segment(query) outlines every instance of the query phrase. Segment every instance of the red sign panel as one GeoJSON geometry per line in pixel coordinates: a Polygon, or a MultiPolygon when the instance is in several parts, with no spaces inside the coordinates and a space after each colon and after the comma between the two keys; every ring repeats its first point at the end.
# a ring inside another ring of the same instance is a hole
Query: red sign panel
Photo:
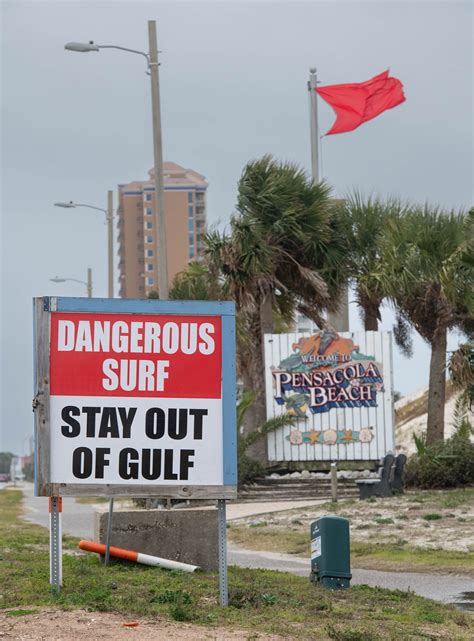
{"type": "Polygon", "coordinates": [[[222,350],[220,317],[157,315],[59,313],[51,313],[50,395],[62,396],[164,397],[169,398],[198,398],[219,399],[222,395],[222,350]]]}

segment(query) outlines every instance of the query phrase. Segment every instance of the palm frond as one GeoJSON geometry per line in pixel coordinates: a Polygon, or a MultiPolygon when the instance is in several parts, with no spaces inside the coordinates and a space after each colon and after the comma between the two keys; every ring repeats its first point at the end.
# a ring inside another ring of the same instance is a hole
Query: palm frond
{"type": "Polygon", "coordinates": [[[296,417],[286,414],[280,416],[272,418],[267,421],[257,430],[242,437],[245,448],[247,448],[255,443],[266,435],[282,427],[295,424],[296,417]]]}

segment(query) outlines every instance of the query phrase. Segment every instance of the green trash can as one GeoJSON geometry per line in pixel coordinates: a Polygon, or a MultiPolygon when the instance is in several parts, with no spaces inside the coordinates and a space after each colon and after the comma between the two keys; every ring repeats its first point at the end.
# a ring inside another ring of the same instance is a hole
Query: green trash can
{"type": "Polygon", "coordinates": [[[350,569],[350,546],[349,523],[347,519],[335,516],[325,516],[313,522],[310,527],[311,543],[311,581],[332,589],[349,588],[352,575],[350,569]]]}

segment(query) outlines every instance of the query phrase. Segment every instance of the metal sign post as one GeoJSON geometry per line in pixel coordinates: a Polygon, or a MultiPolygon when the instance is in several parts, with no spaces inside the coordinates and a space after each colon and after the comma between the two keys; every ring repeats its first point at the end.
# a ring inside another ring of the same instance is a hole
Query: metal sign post
{"type": "Polygon", "coordinates": [[[49,497],[50,526],[50,583],[54,592],[59,592],[62,584],[62,525],[61,521],[62,505],[62,501],[61,497],[49,497]]]}
{"type": "Polygon", "coordinates": [[[219,585],[220,607],[228,607],[228,584],[227,561],[226,519],[226,503],[225,499],[220,499],[217,501],[218,517],[218,545],[219,567],[219,585]]]}
{"type": "Polygon", "coordinates": [[[114,500],[112,496],[109,502],[109,508],[107,528],[106,539],[105,565],[107,566],[109,564],[112,527],[113,516],[114,500]]]}

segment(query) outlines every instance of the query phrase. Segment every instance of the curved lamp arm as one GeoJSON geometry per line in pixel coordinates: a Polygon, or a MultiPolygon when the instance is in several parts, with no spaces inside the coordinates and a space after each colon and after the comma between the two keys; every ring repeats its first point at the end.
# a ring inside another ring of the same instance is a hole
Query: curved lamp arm
{"type": "Polygon", "coordinates": [[[60,283],[68,281],[76,282],[82,284],[86,286],[88,286],[88,282],[73,278],[62,278],[56,277],[49,280],[52,282],[59,283],[60,283]]]}
{"type": "MultiPolygon", "coordinates": [[[[105,213],[107,219],[109,219],[109,215],[107,209],[90,205],[83,203],[75,203],[72,201],[67,202],[54,202],[54,206],[65,208],[72,208],[83,207],[88,208],[99,211],[105,213]]],[[[114,215],[112,212],[112,219],[114,215]]]]}
{"type": "Polygon", "coordinates": [[[115,49],[143,56],[146,60],[148,69],[150,66],[150,57],[149,53],[120,46],[116,45],[98,45],[91,41],[87,43],[70,42],[66,44],[64,48],[67,50],[84,53],[87,52],[98,51],[101,49],[115,49]]]}

